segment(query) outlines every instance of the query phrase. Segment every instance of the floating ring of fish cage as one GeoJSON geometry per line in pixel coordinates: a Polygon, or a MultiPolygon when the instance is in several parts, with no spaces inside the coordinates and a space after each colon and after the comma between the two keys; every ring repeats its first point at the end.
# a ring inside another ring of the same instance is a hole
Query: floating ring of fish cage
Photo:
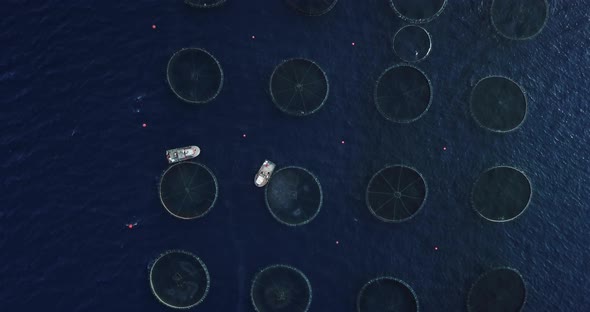
{"type": "Polygon", "coordinates": [[[377,109],[383,117],[391,121],[399,123],[408,123],[413,122],[421,118],[428,110],[432,101],[432,85],[426,74],[414,66],[408,65],[397,65],[389,68],[383,72],[377,81],[374,92],[374,99],[377,109]]]}
{"type": "Polygon", "coordinates": [[[425,181],[422,175],[416,170],[410,167],[402,165],[396,165],[383,168],[373,175],[367,187],[366,194],[366,204],[372,214],[379,219],[386,222],[401,222],[406,221],[414,217],[422,208],[426,199],[428,189],[425,181]]]}
{"type": "Polygon", "coordinates": [[[167,68],[167,78],[170,88],[177,97],[186,102],[191,103],[201,104],[209,102],[216,98],[222,89],[224,76],[221,66],[215,57],[204,49],[196,48],[186,48],[178,51],[170,58],[167,68]]]}
{"type": "Polygon", "coordinates": [[[294,116],[306,116],[314,113],[320,109],[325,103],[327,99],[329,91],[329,86],[328,79],[324,71],[314,62],[307,59],[295,58],[284,61],[275,68],[270,79],[270,93],[273,103],[284,113],[294,116]]]}
{"type": "Polygon", "coordinates": [[[515,130],[520,127],[526,118],[527,110],[527,99],[524,91],[517,83],[510,79],[499,76],[490,76],[480,80],[476,85],[472,91],[470,99],[470,108],[471,114],[475,121],[482,127],[490,131],[500,133],[505,133],[515,130]]]}
{"type": "Polygon", "coordinates": [[[299,167],[292,166],[279,169],[273,174],[265,190],[265,199],[266,205],[273,217],[278,221],[286,225],[293,226],[303,225],[312,221],[317,215],[321,208],[323,200],[323,194],[319,180],[309,170],[299,167]]]}
{"type": "Polygon", "coordinates": [[[210,282],[209,274],[206,266],[200,258],[188,252],[180,250],[171,250],[160,255],[153,263],[149,271],[149,279],[152,292],[161,303],[171,308],[184,309],[189,309],[201,303],[208,294],[210,282]]]}
{"type": "Polygon", "coordinates": [[[414,0],[410,1],[402,0],[389,0],[390,5],[396,14],[402,19],[412,23],[426,23],[433,20],[442,13],[447,4],[447,0],[414,0]]]}
{"type": "Polygon", "coordinates": [[[216,178],[209,168],[202,164],[198,163],[185,161],[170,166],[164,173],[161,178],[159,185],[159,194],[161,202],[164,207],[169,213],[178,218],[185,219],[192,219],[201,217],[208,213],[215,204],[218,194],[218,186],[216,178]]]}
{"type": "Polygon", "coordinates": [[[391,277],[380,277],[369,281],[360,289],[357,299],[357,312],[378,312],[387,311],[410,312],[417,312],[419,309],[418,299],[414,291],[408,284],[401,280],[391,277]]]}
{"type": "Polygon", "coordinates": [[[468,294],[467,309],[470,312],[517,312],[522,310],[526,301],[526,286],[524,280],[519,272],[513,268],[501,267],[482,274],[472,286],[468,294]]]}
{"type": "Polygon", "coordinates": [[[547,0],[493,0],[491,8],[491,18],[492,24],[498,33],[505,38],[515,40],[521,40],[532,39],[540,33],[546,24],[549,14],[549,5],[547,0]]]}
{"type": "Polygon", "coordinates": [[[423,27],[416,25],[406,25],[401,28],[394,34],[393,41],[393,50],[403,61],[410,62],[418,62],[426,58],[430,54],[432,46],[431,37],[428,31],[423,27]]]}
{"type": "Polygon", "coordinates": [[[495,222],[505,222],[513,220],[519,216],[526,210],[530,203],[532,195],[532,185],[528,177],[521,171],[515,168],[506,166],[498,166],[486,170],[480,175],[473,188],[472,197],[472,205],[476,212],[482,217],[487,220],[495,222]]]}
{"type": "Polygon", "coordinates": [[[254,307],[257,312],[278,312],[282,311],[297,312],[306,312],[311,304],[312,298],[312,291],[311,284],[306,276],[300,271],[293,267],[279,264],[270,266],[257,273],[252,283],[251,292],[251,300],[254,307]]]}

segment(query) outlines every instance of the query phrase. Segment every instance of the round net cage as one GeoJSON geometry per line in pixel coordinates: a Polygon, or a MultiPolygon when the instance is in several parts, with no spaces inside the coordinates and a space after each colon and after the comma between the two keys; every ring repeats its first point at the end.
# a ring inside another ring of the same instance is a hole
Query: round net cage
{"type": "Polygon", "coordinates": [[[497,268],[480,276],[470,289],[467,302],[467,308],[469,312],[518,312],[522,310],[526,300],[526,287],[523,279],[519,272],[511,268],[497,268]]]}
{"type": "Polygon", "coordinates": [[[422,207],[425,201],[427,194],[427,186],[425,180],[419,172],[412,168],[400,165],[387,167],[382,169],[373,175],[367,187],[366,196],[366,202],[371,213],[379,219],[386,222],[402,222],[411,219],[422,207]]]}
{"type": "Polygon", "coordinates": [[[328,13],[336,4],[338,0],[284,0],[287,4],[298,12],[305,15],[312,16],[319,16],[328,13]]]}
{"type": "Polygon", "coordinates": [[[374,100],[378,110],[382,116],[391,121],[401,123],[409,123],[417,120],[423,116],[427,111],[430,105],[432,98],[432,87],[430,81],[424,73],[415,67],[408,65],[401,65],[391,67],[384,72],[378,79],[374,92],[374,100]]]}
{"type": "Polygon", "coordinates": [[[208,8],[217,7],[225,3],[227,1],[225,0],[184,0],[185,3],[190,6],[198,8],[208,8]]]}
{"type": "Polygon", "coordinates": [[[159,194],[161,202],[167,211],[174,216],[183,219],[192,219],[201,217],[207,213],[214,205],[216,201],[218,193],[218,187],[216,179],[212,172],[205,166],[201,164],[192,162],[181,162],[171,166],[163,173],[159,186],[159,194]]]}
{"type": "Polygon", "coordinates": [[[284,167],[274,173],[265,190],[265,199],[267,207],[274,218],[280,222],[287,225],[292,226],[307,224],[316,217],[322,207],[323,196],[320,183],[314,175],[306,169],[298,167],[284,167]]]}
{"type": "Polygon", "coordinates": [[[210,281],[208,271],[204,263],[197,257],[189,252],[177,250],[173,250],[160,255],[154,262],[149,272],[150,287],[154,295],[160,302],[169,307],[180,309],[187,309],[196,306],[204,300],[208,293],[210,281]]]}
{"type": "Polygon", "coordinates": [[[257,312],[287,312],[303,312],[308,311],[312,298],[312,291],[310,282],[302,272],[295,268],[284,265],[274,265],[264,269],[257,274],[252,282],[251,293],[251,299],[254,307],[257,312]]]}
{"type": "Polygon", "coordinates": [[[491,20],[494,27],[499,34],[508,39],[519,40],[531,39],[541,32],[548,18],[549,12],[549,6],[546,0],[493,0],[491,10],[491,20]]]}
{"type": "Polygon", "coordinates": [[[482,127],[493,132],[508,132],[517,129],[524,121],[527,111],[527,100],[523,89],[513,81],[504,77],[494,76],[490,76],[479,81],[473,89],[470,100],[470,107],[471,113],[476,122],[482,127]]]}
{"type": "Polygon", "coordinates": [[[304,116],[312,114],[321,108],[327,100],[329,89],[329,85],[327,77],[325,73],[315,62],[305,59],[290,59],[283,62],[276,67],[271,75],[270,84],[270,94],[275,105],[283,112],[295,116],[304,116]]]}
{"type": "Polygon", "coordinates": [[[395,53],[403,60],[407,62],[417,62],[422,60],[428,56],[432,47],[430,34],[423,27],[415,25],[406,25],[396,32],[393,39],[393,48],[395,53]]]}
{"type": "Polygon", "coordinates": [[[516,168],[501,166],[488,169],[481,174],[474,186],[472,196],[472,205],[479,215],[490,221],[501,222],[509,221],[514,219],[521,215],[529,205],[532,195],[532,186],[527,176],[516,168]]]}
{"type": "Polygon", "coordinates": [[[370,281],[363,286],[358,295],[357,300],[357,312],[381,312],[385,311],[408,312],[414,312],[418,311],[418,303],[417,296],[409,285],[402,281],[391,277],[380,277],[370,281]]]}
{"type": "Polygon", "coordinates": [[[191,103],[206,103],[214,99],[220,93],[223,83],[223,71],[218,61],[208,52],[202,49],[196,48],[186,48],[176,52],[171,58],[168,63],[167,70],[167,77],[170,87],[177,97],[184,101],[191,103]]]}
{"type": "Polygon", "coordinates": [[[409,22],[416,23],[425,23],[432,20],[441,14],[447,4],[447,0],[389,0],[390,5],[399,17],[409,22]]]}

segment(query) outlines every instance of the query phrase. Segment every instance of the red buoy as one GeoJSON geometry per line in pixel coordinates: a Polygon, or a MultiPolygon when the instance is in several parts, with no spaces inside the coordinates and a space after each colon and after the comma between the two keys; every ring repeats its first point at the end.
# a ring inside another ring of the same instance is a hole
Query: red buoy
{"type": "Polygon", "coordinates": [[[152,29],[156,29],[157,28],[155,24],[153,26],[152,24],[152,29]]]}
{"type": "Polygon", "coordinates": [[[142,125],[143,128],[146,128],[147,126],[146,122],[145,124],[144,122],[142,125]]]}

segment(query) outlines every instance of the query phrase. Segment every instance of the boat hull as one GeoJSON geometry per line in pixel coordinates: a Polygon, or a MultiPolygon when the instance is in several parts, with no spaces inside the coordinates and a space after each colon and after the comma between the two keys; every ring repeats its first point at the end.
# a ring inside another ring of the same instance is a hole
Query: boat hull
{"type": "Polygon", "coordinates": [[[192,159],[196,157],[200,154],[200,150],[198,146],[186,146],[188,147],[177,148],[166,151],[166,157],[169,164],[176,163],[187,160],[192,159]]]}
{"type": "Polygon", "coordinates": [[[264,187],[269,181],[274,170],[276,166],[273,162],[266,160],[265,160],[257,173],[254,178],[254,184],[258,187],[264,187]]]}

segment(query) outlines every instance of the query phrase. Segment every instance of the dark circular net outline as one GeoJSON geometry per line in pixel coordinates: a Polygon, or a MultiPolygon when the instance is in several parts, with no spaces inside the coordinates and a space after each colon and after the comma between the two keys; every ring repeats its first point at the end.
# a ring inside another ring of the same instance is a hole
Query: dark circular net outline
{"type": "Polygon", "coordinates": [[[390,121],[400,123],[411,123],[421,118],[428,110],[432,101],[432,85],[426,74],[414,66],[405,64],[406,65],[395,65],[385,70],[378,79],[374,91],[374,101],[378,110],[383,117],[390,121]]]}
{"type": "Polygon", "coordinates": [[[332,10],[332,9],[336,4],[339,0],[284,0],[290,7],[294,9],[298,12],[305,15],[312,16],[319,16],[327,13],[332,10]]]}
{"type": "Polygon", "coordinates": [[[417,297],[414,291],[408,284],[401,280],[391,277],[384,276],[371,280],[364,285],[359,292],[357,299],[357,312],[381,312],[385,311],[408,312],[416,312],[420,309],[417,297]]]}
{"type": "Polygon", "coordinates": [[[388,222],[401,222],[409,220],[415,216],[423,207],[427,197],[428,189],[425,181],[422,175],[416,169],[402,165],[395,165],[383,168],[373,175],[367,186],[366,193],[366,203],[369,210],[374,216],[383,221],[388,222]]]}
{"type": "Polygon", "coordinates": [[[432,43],[430,33],[424,28],[418,25],[406,25],[401,28],[394,34],[393,41],[393,50],[403,61],[410,62],[418,62],[423,60],[430,54],[432,47],[432,43]]]}
{"type": "Polygon", "coordinates": [[[528,107],[526,94],[522,88],[515,82],[508,78],[500,76],[489,76],[480,80],[472,90],[470,98],[470,113],[479,126],[490,131],[500,133],[505,133],[513,131],[519,128],[524,122],[526,118],[528,107]]]}
{"type": "Polygon", "coordinates": [[[521,171],[515,168],[507,166],[497,166],[488,169],[482,173],[474,184],[471,200],[472,200],[472,206],[477,213],[486,220],[494,222],[505,222],[513,220],[520,216],[529,206],[532,196],[532,185],[528,177],[521,171]]]}
{"type": "Polygon", "coordinates": [[[197,48],[184,48],[173,54],[168,63],[167,68],[167,79],[170,87],[174,94],[180,99],[186,102],[196,104],[203,104],[211,101],[216,98],[222,89],[224,76],[221,66],[212,54],[203,49],[197,48]]]}
{"type": "Polygon", "coordinates": [[[152,292],[159,302],[169,307],[179,309],[189,309],[201,303],[206,297],[208,293],[210,284],[210,277],[206,266],[202,260],[196,256],[188,252],[180,250],[170,250],[160,255],[153,263],[150,268],[149,273],[150,287],[152,292]],[[201,287],[203,283],[206,287],[201,287]]]}
{"type": "Polygon", "coordinates": [[[319,213],[321,209],[323,201],[323,194],[319,180],[311,172],[304,168],[293,166],[289,166],[280,169],[274,173],[269,183],[265,189],[265,202],[268,209],[272,216],[279,222],[289,226],[297,226],[306,224],[312,221],[319,213]]]}
{"type": "Polygon", "coordinates": [[[315,113],[324,105],[329,93],[329,86],[328,79],[324,71],[314,62],[307,59],[295,58],[284,61],[275,68],[271,76],[269,87],[271,98],[276,107],[285,113],[294,116],[306,116],[315,113]]]}
{"type": "Polygon", "coordinates": [[[181,219],[193,219],[201,217],[208,213],[215,204],[218,196],[218,186],[216,178],[209,168],[202,164],[198,163],[185,161],[170,166],[164,173],[161,178],[159,185],[159,196],[162,204],[167,211],[172,215],[181,219]],[[192,206],[192,210],[184,208],[192,206]]]}
{"type": "Polygon", "coordinates": [[[408,22],[419,24],[430,22],[442,13],[447,4],[447,0],[389,0],[389,4],[396,14],[399,17],[408,22]]]}
{"type": "Polygon", "coordinates": [[[481,275],[472,286],[469,291],[467,302],[467,310],[470,312],[517,312],[522,311],[526,301],[526,286],[521,275],[517,270],[506,267],[501,267],[492,270],[481,275]]]}
{"type": "Polygon", "coordinates": [[[540,34],[547,22],[549,14],[549,5],[547,0],[493,0],[490,12],[492,24],[496,31],[505,38],[513,40],[526,40],[531,39],[540,34]]]}
{"type": "Polygon", "coordinates": [[[258,312],[276,312],[274,311],[304,312],[308,311],[312,300],[312,293],[311,284],[306,276],[299,270],[293,267],[285,265],[278,264],[267,267],[256,274],[252,284],[250,297],[255,310],[258,312]]]}

